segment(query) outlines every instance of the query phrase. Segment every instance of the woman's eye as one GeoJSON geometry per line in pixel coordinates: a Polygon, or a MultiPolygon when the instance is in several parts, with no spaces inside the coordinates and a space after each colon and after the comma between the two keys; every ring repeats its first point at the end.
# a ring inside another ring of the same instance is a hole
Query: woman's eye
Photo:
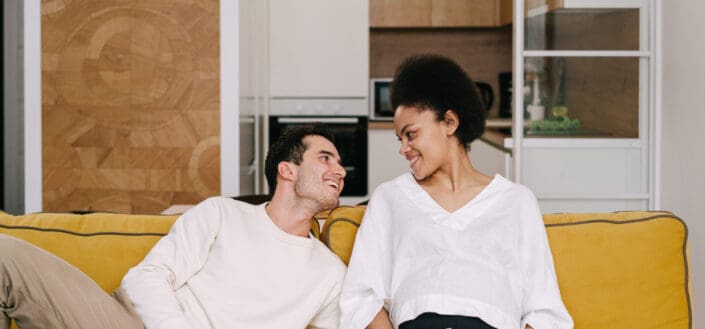
{"type": "Polygon", "coordinates": [[[406,136],[408,139],[412,139],[414,137],[415,133],[413,132],[408,132],[407,131],[406,136]]]}

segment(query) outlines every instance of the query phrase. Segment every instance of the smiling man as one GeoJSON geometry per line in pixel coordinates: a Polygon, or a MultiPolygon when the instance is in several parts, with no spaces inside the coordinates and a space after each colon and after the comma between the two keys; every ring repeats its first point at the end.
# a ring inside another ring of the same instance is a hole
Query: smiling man
{"type": "Polygon", "coordinates": [[[326,130],[319,125],[290,129],[271,148],[266,160],[265,171],[273,194],[271,202],[259,205],[251,205],[223,197],[209,198],[191,209],[178,219],[168,234],[157,243],[140,264],[130,270],[123,280],[121,288],[112,295],[107,295],[83,273],[46,252],[14,238],[0,235],[0,247],[15,251],[0,258],[0,278],[4,288],[0,292],[0,329],[9,324],[10,317],[16,319],[22,328],[290,328],[337,328],[339,320],[338,300],[345,269],[343,263],[318,240],[310,236],[311,220],[316,213],[337,206],[345,175],[338,152],[326,130]]]}

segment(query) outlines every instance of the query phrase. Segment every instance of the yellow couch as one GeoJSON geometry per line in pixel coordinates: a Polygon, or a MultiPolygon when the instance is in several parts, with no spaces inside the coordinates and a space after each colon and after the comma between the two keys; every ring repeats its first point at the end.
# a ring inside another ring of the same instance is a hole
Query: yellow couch
{"type": "MultiPolygon", "coordinates": [[[[649,212],[629,211],[625,212],[581,214],[576,213],[546,214],[544,220],[553,256],[562,297],[575,323],[575,329],[650,329],[692,329],[691,290],[688,263],[687,228],[683,221],[669,212],[649,212]]],[[[355,236],[365,210],[363,206],[335,208],[329,215],[322,231],[321,238],[345,263],[349,260],[355,236]]]]}
{"type": "MultiPolygon", "coordinates": [[[[682,220],[667,212],[618,212],[594,214],[549,214],[544,217],[563,299],[575,322],[575,328],[627,329],[662,328],[692,329],[692,312],[687,249],[687,229],[682,220]]],[[[109,292],[119,286],[121,279],[129,268],[137,264],[151,248],[169,229],[178,216],[115,214],[111,213],[75,214],[45,213],[16,216],[0,213],[0,233],[16,236],[44,248],[78,267],[109,292]]],[[[350,207],[342,206],[324,215],[325,221],[320,238],[347,264],[356,232],[365,210],[364,206],[350,207]]]]}

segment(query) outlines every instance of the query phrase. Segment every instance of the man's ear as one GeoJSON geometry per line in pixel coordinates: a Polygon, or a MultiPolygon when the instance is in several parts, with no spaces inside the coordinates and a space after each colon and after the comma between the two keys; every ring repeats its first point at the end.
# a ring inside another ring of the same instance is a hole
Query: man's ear
{"type": "Polygon", "coordinates": [[[443,123],[446,128],[446,134],[450,136],[453,135],[458,128],[459,124],[459,118],[457,114],[454,110],[450,109],[444,113],[444,116],[443,123]]]}
{"type": "Polygon", "coordinates": [[[296,173],[296,168],[291,162],[283,161],[277,165],[278,175],[280,176],[284,179],[293,181],[295,179],[296,173]]]}

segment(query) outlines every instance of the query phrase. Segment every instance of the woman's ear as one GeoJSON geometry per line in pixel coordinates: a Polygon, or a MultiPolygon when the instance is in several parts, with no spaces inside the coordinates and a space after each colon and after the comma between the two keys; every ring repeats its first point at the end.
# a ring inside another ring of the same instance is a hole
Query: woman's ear
{"type": "Polygon", "coordinates": [[[451,135],[453,135],[458,128],[459,124],[459,118],[457,114],[454,110],[448,109],[444,114],[443,124],[446,128],[446,134],[450,136],[451,135]]]}
{"type": "Polygon", "coordinates": [[[295,179],[296,173],[296,169],[294,165],[290,162],[285,161],[281,161],[277,167],[279,177],[280,175],[283,179],[292,181],[295,179]]]}

